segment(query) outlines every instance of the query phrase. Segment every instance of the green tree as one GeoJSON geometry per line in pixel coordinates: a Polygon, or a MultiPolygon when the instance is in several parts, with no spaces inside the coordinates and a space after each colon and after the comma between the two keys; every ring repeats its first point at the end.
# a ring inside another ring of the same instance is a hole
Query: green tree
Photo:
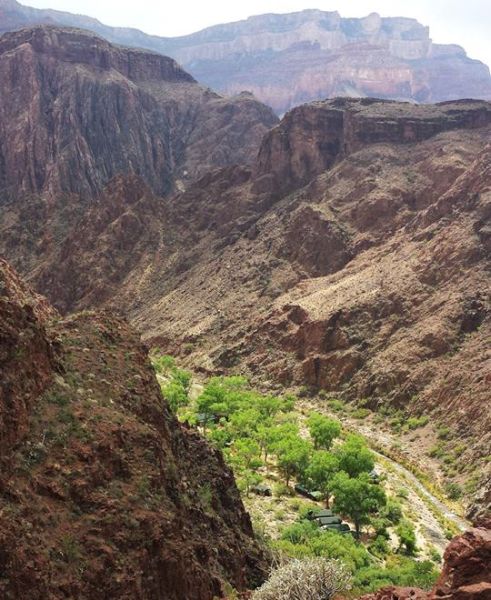
{"type": "Polygon", "coordinates": [[[395,531],[400,540],[399,546],[399,550],[410,556],[414,556],[417,552],[417,540],[415,531],[413,525],[408,521],[405,520],[400,522],[395,531]]]}
{"type": "Polygon", "coordinates": [[[256,399],[255,406],[262,416],[266,418],[270,418],[277,414],[281,410],[283,403],[282,399],[278,397],[258,395],[256,399]]]}
{"type": "Polygon", "coordinates": [[[297,423],[288,421],[271,426],[269,432],[269,451],[274,453],[278,444],[283,440],[287,438],[295,437],[299,437],[299,428],[297,423]]]}
{"type": "Polygon", "coordinates": [[[172,411],[175,412],[181,407],[187,405],[189,400],[187,391],[183,387],[179,382],[172,380],[169,383],[162,385],[161,389],[163,397],[167,400],[169,404],[172,411]]]}
{"type": "Polygon", "coordinates": [[[275,445],[275,451],[278,462],[278,467],[284,476],[287,487],[293,475],[302,475],[308,465],[311,448],[310,444],[306,441],[297,436],[290,436],[282,439],[275,445]]]}
{"type": "Polygon", "coordinates": [[[271,435],[272,423],[270,419],[263,419],[253,434],[254,439],[258,442],[264,457],[264,462],[267,463],[268,456],[271,448],[271,435]]]}
{"type": "Polygon", "coordinates": [[[250,491],[253,486],[257,485],[261,482],[262,478],[260,474],[252,470],[248,469],[244,469],[239,472],[237,480],[238,487],[241,492],[245,492],[248,497],[250,492],[250,491]]]}
{"type": "Polygon", "coordinates": [[[172,356],[168,355],[158,355],[156,354],[152,356],[152,363],[156,371],[161,374],[163,373],[167,373],[175,368],[175,360],[172,356]]]}
{"type": "Polygon", "coordinates": [[[311,437],[313,441],[315,449],[324,449],[328,450],[332,447],[333,440],[339,436],[341,432],[341,426],[338,421],[315,412],[314,412],[309,415],[307,423],[311,437]]]}
{"type": "Polygon", "coordinates": [[[370,516],[379,512],[386,502],[386,496],[381,486],[372,484],[369,475],[365,473],[360,474],[359,477],[353,478],[344,472],[340,472],[334,478],[332,482],[332,491],[335,497],[334,504],[334,508],[341,514],[351,519],[354,523],[357,536],[359,538],[362,525],[370,523],[370,516]]]}
{"type": "Polygon", "coordinates": [[[261,450],[259,445],[255,440],[248,438],[242,438],[234,441],[233,445],[233,449],[236,459],[247,469],[255,470],[262,465],[260,458],[261,450]]]}
{"type": "Polygon", "coordinates": [[[313,489],[318,490],[322,493],[327,507],[329,507],[329,502],[332,479],[339,470],[339,462],[336,456],[329,452],[324,450],[318,450],[313,453],[308,467],[306,471],[306,476],[310,483],[313,489]]]}
{"type": "Polygon", "coordinates": [[[192,378],[192,374],[185,370],[176,368],[172,370],[172,380],[180,384],[186,393],[188,395],[192,378]]]}
{"type": "Polygon", "coordinates": [[[366,445],[362,437],[354,435],[349,435],[346,442],[336,449],[335,453],[339,460],[339,468],[351,477],[355,478],[364,473],[368,473],[372,471],[375,463],[373,453],[366,445]]]}
{"type": "Polygon", "coordinates": [[[242,377],[213,377],[207,383],[201,395],[197,398],[196,405],[197,411],[201,416],[205,427],[207,422],[223,417],[227,418],[238,409],[240,405],[245,405],[248,394],[247,385],[247,380],[242,377]]]}
{"type": "Polygon", "coordinates": [[[225,448],[231,443],[232,439],[231,432],[225,427],[221,426],[217,427],[212,427],[206,437],[211,441],[214,446],[223,450],[225,448]]]}
{"type": "Polygon", "coordinates": [[[240,437],[252,435],[256,430],[262,419],[261,414],[256,408],[249,408],[244,410],[240,410],[234,413],[230,417],[230,424],[231,428],[237,437],[240,437]]]}

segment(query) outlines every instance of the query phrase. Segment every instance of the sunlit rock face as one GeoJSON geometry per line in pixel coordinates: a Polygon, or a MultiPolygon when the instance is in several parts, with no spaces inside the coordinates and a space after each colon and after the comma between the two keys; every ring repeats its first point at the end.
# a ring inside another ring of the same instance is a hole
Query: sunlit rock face
{"type": "Polygon", "coordinates": [[[227,93],[247,89],[281,113],[302,102],[334,96],[370,96],[425,102],[434,102],[472,97],[491,99],[491,81],[488,66],[467,57],[465,52],[460,46],[433,44],[428,28],[413,19],[399,18],[381,18],[376,12],[362,19],[343,19],[337,12],[331,13],[315,10],[308,10],[287,15],[264,15],[236,23],[215,27],[171,42],[168,52],[188,68],[199,80],[227,93]]]}

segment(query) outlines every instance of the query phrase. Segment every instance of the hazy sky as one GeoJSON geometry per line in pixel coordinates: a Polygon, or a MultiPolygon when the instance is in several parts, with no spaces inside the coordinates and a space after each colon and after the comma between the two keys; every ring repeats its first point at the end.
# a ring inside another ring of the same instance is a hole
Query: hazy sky
{"type": "Polygon", "coordinates": [[[342,16],[365,16],[371,12],[378,12],[383,16],[403,16],[416,18],[424,24],[430,26],[430,34],[435,42],[460,44],[466,49],[470,57],[479,59],[491,66],[491,0],[374,0],[270,0],[248,0],[243,2],[235,0],[177,0],[173,2],[154,0],[141,0],[129,2],[118,0],[19,0],[23,4],[43,8],[51,8],[93,16],[108,25],[136,27],[146,32],[164,36],[173,36],[187,34],[215,24],[239,20],[252,15],[270,12],[283,13],[312,8],[327,10],[338,10],[342,16]]]}

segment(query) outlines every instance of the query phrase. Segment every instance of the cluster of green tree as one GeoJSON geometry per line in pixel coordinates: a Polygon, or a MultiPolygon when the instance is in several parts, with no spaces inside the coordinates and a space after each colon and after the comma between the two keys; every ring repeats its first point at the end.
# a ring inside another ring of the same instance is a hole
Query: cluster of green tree
{"type": "Polygon", "coordinates": [[[319,491],[327,506],[334,495],[334,510],[353,521],[358,536],[362,526],[369,524],[371,516],[376,515],[386,502],[386,496],[382,487],[374,484],[370,473],[374,467],[374,456],[360,436],[350,435],[341,443],[334,445],[334,440],[341,436],[341,426],[338,421],[314,412],[307,419],[310,440],[300,436],[299,416],[294,412],[295,398],[290,396],[274,396],[261,394],[251,389],[246,379],[241,377],[213,377],[208,382],[194,404],[181,413],[181,417],[200,426],[211,441],[222,450],[233,468],[240,486],[246,493],[262,480],[258,469],[272,459],[288,487],[294,478],[311,490],[319,491]]]}
{"type": "Polygon", "coordinates": [[[239,486],[244,493],[249,494],[251,487],[260,483],[262,466],[275,466],[289,487],[294,479],[310,490],[319,491],[327,507],[333,498],[333,510],[354,524],[357,538],[322,529],[301,514],[298,522],[284,529],[279,540],[272,543],[276,549],[294,558],[327,557],[341,560],[353,573],[356,588],[362,591],[375,590],[386,584],[409,585],[430,587],[438,574],[431,562],[417,562],[408,558],[417,552],[415,531],[410,522],[403,519],[401,506],[397,501],[387,498],[382,485],[374,483],[371,473],[374,468],[374,455],[360,436],[348,435],[343,437],[340,422],[315,412],[309,415],[306,421],[310,440],[301,435],[300,416],[295,411],[295,397],[264,395],[250,388],[246,379],[238,376],[210,378],[197,399],[190,403],[189,396],[190,374],[177,368],[171,357],[153,357],[154,366],[164,381],[161,390],[181,419],[198,426],[213,444],[222,450],[233,469],[239,486]],[[396,555],[392,552],[389,545],[389,528],[395,530],[401,543],[396,555]],[[370,534],[366,546],[358,542],[362,527],[366,527],[370,534]]]}
{"type": "MultiPolygon", "coordinates": [[[[299,560],[311,557],[327,557],[340,560],[349,570],[353,577],[353,592],[357,595],[375,591],[387,585],[411,586],[430,589],[438,576],[438,571],[431,561],[416,561],[402,554],[391,553],[386,543],[381,547],[379,541],[384,538],[379,534],[368,548],[351,537],[320,529],[312,521],[301,519],[297,522],[284,528],[280,539],[272,543],[275,550],[299,560]],[[377,546],[377,555],[374,556],[374,545],[377,546]]],[[[393,510],[386,507],[383,518],[390,521],[388,516],[393,510]]]]}

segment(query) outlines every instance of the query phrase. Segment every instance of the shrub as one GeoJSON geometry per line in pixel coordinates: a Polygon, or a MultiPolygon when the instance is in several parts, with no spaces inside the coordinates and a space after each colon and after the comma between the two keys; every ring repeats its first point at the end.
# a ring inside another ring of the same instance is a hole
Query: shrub
{"type": "Polygon", "coordinates": [[[308,541],[319,535],[320,530],[316,524],[308,520],[303,520],[294,523],[283,529],[281,535],[281,539],[284,540],[289,541],[294,544],[304,544],[310,542],[308,541]]]}
{"type": "Polygon", "coordinates": [[[281,533],[281,539],[274,542],[274,548],[293,558],[299,557],[316,556],[341,560],[352,573],[371,564],[371,557],[364,546],[355,542],[351,535],[342,535],[335,531],[323,530],[310,521],[305,519],[292,524],[284,528],[281,533]]]}
{"type": "Polygon", "coordinates": [[[417,543],[415,531],[413,525],[408,521],[402,521],[398,526],[395,531],[399,538],[400,542],[399,549],[403,551],[406,555],[412,556],[417,553],[417,543]]]}
{"type": "Polygon", "coordinates": [[[451,431],[449,427],[443,426],[439,426],[437,430],[437,435],[438,439],[442,440],[446,440],[450,437],[451,431]]]}
{"type": "Polygon", "coordinates": [[[382,511],[382,516],[387,518],[392,524],[397,524],[401,521],[402,517],[402,507],[400,503],[394,500],[388,500],[386,505],[382,511]]]}
{"type": "Polygon", "coordinates": [[[340,400],[336,399],[332,399],[328,401],[328,406],[335,412],[340,412],[344,411],[345,407],[343,403],[340,400]]]}
{"type": "Polygon", "coordinates": [[[399,488],[396,493],[397,497],[401,498],[406,499],[409,497],[409,494],[406,488],[399,488]]]}
{"type": "Polygon", "coordinates": [[[463,491],[461,487],[461,486],[454,482],[450,482],[445,485],[445,492],[449,499],[454,500],[458,500],[462,495],[463,491]]]}
{"type": "Polygon", "coordinates": [[[373,566],[361,569],[355,573],[353,586],[357,596],[360,594],[373,592],[378,590],[382,587],[392,585],[404,587],[417,587],[425,589],[430,589],[435,582],[438,576],[438,571],[431,561],[417,561],[404,557],[395,557],[394,556],[386,558],[386,565],[384,568],[373,566]]]}
{"type": "Polygon", "coordinates": [[[175,368],[175,360],[172,356],[168,355],[163,355],[161,356],[155,356],[152,358],[152,362],[155,369],[159,374],[165,373],[175,368]]]}
{"type": "Polygon", "coordinates": [[[371,414],[370,410],[366,408],[357,408],[357,409],[353,411],[352,416],[353,418],[361,420],[364,419],[371,414]]]}
{"type": "Polygon", "coordinates": [[[435,547],[431,547],[429,551],[429,554],[432,561],[438,564],[442,562],[442,557],[440,553],[435,547]]]}
{"type": "Polygon", "coordinates": [[[370,544],[369,549],[370,552],[379,558],[384,558],[388,554],[390,550],[386,537],[382,535],[378,535],[372,543],[370,544]]]}
{"type": "Polygon", "coordinates": [[[273,492],[274,496],[278,497],[285,496],[291,496],[295,494],[294,490],[285,484],[280,482],[280,483],[275,484],[273,487],[273,492]]]}
{"type": "Polygon", "coordinates": [[[253,593],[252,600],[329,600],[339,593],[351,588],[351,577],[346,567],[336,560],[327,560],[323,558],[306,558],[293,560],[275,570],[266,583],[253,593]]]}
{"type": "Polygon", "coordinates": [[[429,421],[429,417],[427,416],[423,416],[419,417],[412,417],[407,420],[406,425],[408,429],[412,430],[425,426],[429,421]]]}

